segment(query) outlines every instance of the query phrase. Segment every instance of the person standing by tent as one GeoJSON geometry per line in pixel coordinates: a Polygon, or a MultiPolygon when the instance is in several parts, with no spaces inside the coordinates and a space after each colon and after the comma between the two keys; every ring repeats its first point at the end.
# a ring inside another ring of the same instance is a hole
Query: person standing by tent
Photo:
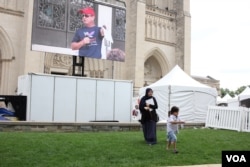
{"type": "Polygon", "coordinates": [[[153,91],[151,88],[147,88],[146,90],[145,97],[144,95],[140,101],[139,108],[141,112],[141,122],[143,129],[144,138],[148,145],[156,144],[157,140],[156,135],[156,129],[157,115],[156,110],[158,107],[157,101],[156,100],[154,96],[153,98],[153,91]]]}

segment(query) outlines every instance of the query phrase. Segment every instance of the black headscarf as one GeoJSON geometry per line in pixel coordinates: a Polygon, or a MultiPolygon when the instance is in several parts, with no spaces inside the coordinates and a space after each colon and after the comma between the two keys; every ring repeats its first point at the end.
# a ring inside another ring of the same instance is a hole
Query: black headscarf
{"type": "Polygon", "coordinates": [[[153,93],[153,90],[151,88],[147,88],[145,94],[144,98],[146,98],[143,100],[146,100],[150,98],[152,98],[152,96],[148,96],[148,94],[151,90],[153,93]]]}
{"type": "Polygon", "coordinates": [[[139,108],[141,112],[143,111],[145,106],[146,100],[151,99],[149,98],[153,98],[153,96],[148,96],[148,94],[150,91],[154,91],[150,88],[147,88],[145,92],[145,96],[142,97],[140,101],[139,108]]]}
{"type": "Polygon", "coordinates": [[[156,99],[152,96],[148,96],[148,94],[150,91],[154,91],[150,88],[147,88],[145,94],[146,95],[142,97],[140,101],[139,107],[139,111],[140,110],[142,115],[141,122],[142,124],[146,122],[144,121],[155,120],[156,120],[156,110],[158,107],[158,105],[156,99]],[[146,106],[146,101],[151,98],[154,100],[154,104],[156,105],[150,106],[153,108],[150,108],[154,110],[150,112],[147,111],[147,109],[146,111],[144,107],[146,106]]]}

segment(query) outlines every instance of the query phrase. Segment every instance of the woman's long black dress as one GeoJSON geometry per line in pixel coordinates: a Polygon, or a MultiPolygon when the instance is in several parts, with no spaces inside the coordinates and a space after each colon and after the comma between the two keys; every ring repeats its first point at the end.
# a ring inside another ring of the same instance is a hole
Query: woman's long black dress
{"type": "Polygon", "coordinates": [[[142,117],[141,118],[141,123],[143,128],[143,132],[145,141],[149,144],[156,144],[157,140],[156,135],[156,125],[157,119],[156,110],[158,107],[158,105],[156,99],[152,96],[147,96],[147,92],[146,90],[146,95],[141,99],[140,103],[139,108],[141,112],[142,117]],[[152,104],[149,106],[152,111],[147,110],[145,109],[147,100],[149,100],[152,98],[154,105],[152,104]]]}

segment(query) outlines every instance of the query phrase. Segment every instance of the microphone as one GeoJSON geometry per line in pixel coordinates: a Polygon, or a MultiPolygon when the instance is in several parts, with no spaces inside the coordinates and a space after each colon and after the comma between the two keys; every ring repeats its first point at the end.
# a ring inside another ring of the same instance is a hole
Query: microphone
{"type": "MultiPolygon", "coordinates": [[[[89,48],[90,43],[88,43],[85,45],[87,49],[88,48],[89,48]]],[[[90,40],[89,34],[85,34],[85,37],[88,37],[90,40]]]]}

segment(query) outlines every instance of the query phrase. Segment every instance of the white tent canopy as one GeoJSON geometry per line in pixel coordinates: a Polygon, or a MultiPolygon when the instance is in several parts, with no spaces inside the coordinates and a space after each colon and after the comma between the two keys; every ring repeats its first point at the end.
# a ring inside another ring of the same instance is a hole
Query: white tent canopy
{"type": "Polygon", "coordinates": [[[228,100],[233,98],[228,94],[226,94],[222,99],[222,101],[225,101],[227,103],[228,100]]]}
{"type": "Polygon", "coordinates": [[[222,100],[223,99],[219,96],[217,96],[216,100],[216,104],[220,104],[222,100]]]}
{"type": "Polygon", "coordinates": [[[236,95],[232,98],[227,100],[228,107],[239,107],[239,105],[238,96],[236,95]]]}
{"type": "Polygon", "coordinates": [[[231,101],[229,100],[234,99],[228,94],[227,94],[222,98],[221,99],[218,95],[217,100],[217,104],[219,104],[226,103],[227,105],[228,101],[231,101]]]}
{"type": "Polygon", "coordinates": [[[160,120],[166,120],[168,111],[170,110],[172,106],[178,106],[180,109],[180,118],[188,122],[205,122],[207,110],[209,105],[215,105],[216,101],[217,93],[216,89],[202,84],[192,78],[183,71],[179,66],[175,66],[169,73],[162,78],[156,82],[146,87],[140,88],[140,96],[145,96],[145,89],[148,87],[152,88],[154,92],[154,96],[156,97],[158,104],[158,108],[157,112],[160,116],[160,120]]]}
{"type": "Polygon", "coordinates": [[[246,87],[244,91],[238,95],[239,101],[246,100],[244,99],[249,99],[250,97],[250,88],[248,87],[246,87]]]}

